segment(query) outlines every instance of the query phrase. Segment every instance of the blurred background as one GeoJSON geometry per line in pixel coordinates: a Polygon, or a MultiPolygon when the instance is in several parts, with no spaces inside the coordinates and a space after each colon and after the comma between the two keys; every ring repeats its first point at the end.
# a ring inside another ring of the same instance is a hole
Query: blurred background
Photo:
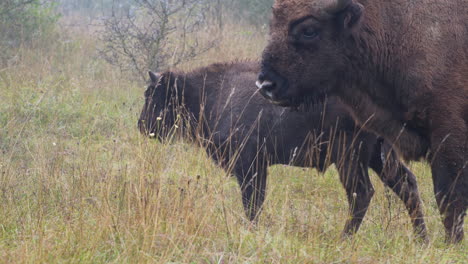
{"type": "Polygon", "coordinates": [[[93,39],[96,52],[93,57],[102,59],[125,72],[131,72],[143,80],[148,69],[155,71],[161,70],[195,61],[200,64],[207,60],[207,56],[217,60],[229,60],[229,57],[217,58],[213,56],[213,50],[220,50],[228,46],[233,49],[244,50],[241,57],[250,57],[257,46],[261,46],[266,31],[272,0],[102,0],[96,1],[60,0],[56,1],[40,0],[3,0],[0,4],[0,65],[7,67],[19,62],[21,55],[21,50],[33,48],[46,52],[59,45],[69,45],[82,39],[93,39]]]}

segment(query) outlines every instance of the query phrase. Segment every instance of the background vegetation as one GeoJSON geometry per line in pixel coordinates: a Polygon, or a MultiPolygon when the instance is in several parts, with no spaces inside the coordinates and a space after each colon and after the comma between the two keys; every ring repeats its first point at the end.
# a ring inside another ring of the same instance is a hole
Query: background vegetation
{"type": "MultiPolygon", "coordinates": [[[[422,162],[409,165],[418,177],[426,214],[431,242],[427,245],[414,242],[410,221],[404,206],[373,176],[376,194],[360,231],[353,239],[341,241],[339,236],[347,216],[347,202],[336,172],[333,168],[323,175],[314,170],[275,166],[270,168],[267,200],[258,225],[252,227],[245,219],[236,182],[207,158],[203,150],[188,142],[178,141],[173,144],[162,144],[139,135],[135,125],[143,100],[144,83],[131,71],[124,71],[108,63],[101,55],[106,43],[102,36],[104,19],[110,18],[113,1],[81,1],[63,0],[58,2],[8,0],[0,2],[0,46],[2,59],[0,77],[0,263],[64,262],[69,263],[137,263],[452,263],[466,263],[468,259],[468,244],[466,240],[460,245],[449,246],[442,242],[444,233],[433,195],[429,167],[422,162]]],[[[210,6],[200,28],[190,36],[201,44],[217,42],[207,50],[179,63],[178,67],[186,70],[217,61],[226,61],[241,58],[258,58],[266,40],[265,20],[256,18],[268,16],[271,1],[220,1],[221,9],[210,6]]],[[[120,3],[120,8],[129,10],[134,1],[120,3]]]]}

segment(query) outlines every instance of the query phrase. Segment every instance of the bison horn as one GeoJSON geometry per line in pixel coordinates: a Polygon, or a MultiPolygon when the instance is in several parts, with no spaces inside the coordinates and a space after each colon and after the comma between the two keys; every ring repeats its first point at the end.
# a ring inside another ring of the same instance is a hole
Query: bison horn
{"type": "Polygon", "coordinates": [[[155,83],[159,81],[159,79],[158,75],[154,73],[151,71],[148,72],[148,73],[151,80],[151,82],[155,83]]]}

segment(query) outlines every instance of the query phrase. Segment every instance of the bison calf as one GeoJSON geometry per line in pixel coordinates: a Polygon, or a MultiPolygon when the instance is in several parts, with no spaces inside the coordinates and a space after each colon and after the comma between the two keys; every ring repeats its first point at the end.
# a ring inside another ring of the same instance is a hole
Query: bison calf
{"type": "Polygon", "coordinates": [[[241,188],[243,205],[249,219],[254,220],[258,214],[264,201],[267,176],[267,166],[275,164],[285,164],[303,167],[313,167],[323,171],[331,164],[335,164],[339,172],[341,182],[346,190],[351,216],[346,223],[343,234],[351,234],[357,231],[366,212],[374,191],[368,175],[368,166],[379,175],[381,180],[397,194],[406,206],[418,235],[425,238],[426,232],[417,185],[414,175],[400,162],[394,152],[374,135],[357,128],[342,104],[332,98],[328,103],[303,112],[293,112],[271,104],[257,93],[254,84],[259,67],[257,62],[216,64],[187,73],[180,72],[150,73],[151,83],[145,92],[145,102],[138,124],[140,131],[144,134],[165,139],[177,123],[178,130],[185,130],[189,136],[201,143],[211,157],[223,167],[234,173],[241,188]],[[183,123],[177,121],[185,118],[183,123]]]}

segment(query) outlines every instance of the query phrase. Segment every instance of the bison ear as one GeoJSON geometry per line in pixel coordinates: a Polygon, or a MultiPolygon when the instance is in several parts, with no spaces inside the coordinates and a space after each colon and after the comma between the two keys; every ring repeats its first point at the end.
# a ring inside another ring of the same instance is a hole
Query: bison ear
{"type": "Polygon", "coordinates": [[[338,21],[340,28],[347,32],[351,32],[358,27],[362,19],[364,8],[361,4],[356,2],[357,1],[352,1],[343,11],[338,14],[338,21]]]}
{"type": "Polygon", "coordinates": [[[153,83],[157,83],[159,81],[159,77],[158,74],[154,73],[151,71],[148,72],[151,82],[153,83]]]}

